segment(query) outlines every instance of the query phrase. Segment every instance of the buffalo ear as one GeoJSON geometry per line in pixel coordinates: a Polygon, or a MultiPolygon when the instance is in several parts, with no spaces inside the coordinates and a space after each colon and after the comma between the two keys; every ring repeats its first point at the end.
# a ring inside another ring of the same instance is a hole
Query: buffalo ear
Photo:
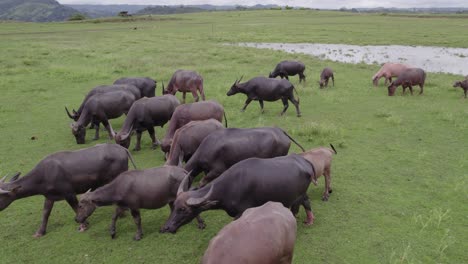
{"type": "Polygon", "coordinates": [[[16,181],[19,177],[21,174],[21,172],[17,172],[10,180],[10,182],[16,181]]]}
{"type": "Polygon", "coordinates": [[[207,201],[203,203],[198,207],[203,210],[207,210],[211,208],[219,203],[219,201],[207,201]]]}

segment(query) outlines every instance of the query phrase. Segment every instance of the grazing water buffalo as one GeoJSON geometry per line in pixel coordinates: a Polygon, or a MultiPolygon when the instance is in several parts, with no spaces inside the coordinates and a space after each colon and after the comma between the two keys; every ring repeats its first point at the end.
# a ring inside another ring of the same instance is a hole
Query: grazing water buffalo
{"type": "Polygon", "coordinates": [[[274,70],[269,74],[269,78],[277,78],[275,77],[279,76],[282,78],[287,78],[285,79],[289,80],[288,76],[293,76],[297,74],[299,75],[300,81],[299,79],[300,82],[305,81],[306,76],[304,74],[305,66],[302,62],[296,61],[281,61],[281,62],[277,64],[274,70]]]}
{"type": "MultiPolygon", "coordinates": [[[[3,180],[0,184],[0,211],[9,206],[14,200],[36,195],[43,195],[45,199],[41,226],[33,236],[38,237],[43,236],[46,232],[47,222],[55,201],[63,200],[65,199],[75,212],[78,210],[78,202],[76,195],[85,192],[90,189],[95,189],[111,181],[121,173],[128,170],[128,158],[133,161],[127,149],[115,144],[100,144],[93,147],[83,149],[75,151],[67,151],[59,152],[49,155],[41,161],[26,175],[18,179],[19,173],[6,184],[3,180]]],[[[81,221],[80,230],[84,230],[87,224],[81,221]]]]}
{"type": "Polygon", "coordinates": [[[293,214],[297,214],[300,205],[304,205],[307,215],[305,224],[309,225],[313,224],[314,218],[307,193],[308,186],[312,182],[316,184],[315,172],[312,164],[299,155],[294,154],[286,156],[267,159],[252,158],[242,161],[234,165],[212,182],[198,189],[188,191],[189,175],[185,178],[181,184],[174,204],[174,208],[164,227],[164,231],[175,233],[179,227],[187,223],[204,211],[214,209],[222,209],[231,217],[239,218],[247,208],[260,206],[270,201],[279,202],[292,210],[293,214]]]}
{"type": "Polygon", "coordinates": [[[191,121],[212,119],[210,118],[220,121],[221,123],[224,115],[226,126],[227,128],[227,120],[225,114],[224,109],[219,103],[215,101],[209,100],[210,101],[199,102],[188,104],[181,105],[176,108],[172,117],[169,127],[165,136],[161,144],[161,150],[167,155],[170,150],[171,144],[175,131],[191,121]]]}
{"type": "Polygon", "coordinates": [[[314,166],[316,178],[318,178],[323,175],[325,178],[325,189],[321,199],[324,201],[328,201],[329,195],[332,191],[331,186],[331,166],[332,158],[333,154],[338,154],[332,144],[329,144],[331,148],[323,147],[315,148],[303,153],[300,153],[301,156],[313,164],[314,166]]]}
{"type": "Polygon", "coordinates": [[[219,263],[228,264],[236,264],[240,263],[247,264],[271,264],[275,263],[282,264],[287,264],[292,263],[294,247],[296,237],[297,227],[296,220],[292,213],[280,203],[274,202],[268,202],[261,206],[247,209],[240,218],[227,225],[211,240],[202,260],[202,264],[215,264],[219,263]]]}
{"type": "Polygon", "coordinates": [[[420,87],[420,96],[423,92],[423,91],[426,75],[425,71],[419,68],[410,68],[402,72],[396,81],[392,82],[388,88],[388,94],[389,96],[393,96],[397,87],[401,85],[403,89],[403,95],[405,92],[407,87],[408,88],[413,96],[413,90],[412,86],[417,85],[421,86],[420,87]]]}
{"type": "Polygon", "coordinates": [[[136,130],[137,134],[137,142],[134,150],[138,152],[141,148],[141,138],[143,130],[147,130],[152,140],[153,148],[159,145],[160,143],[155,136],[154,126],[159,126],[163,127],[171,118],[173,113],[178,105],[180,105],[179,101],[173,94],[149,98],[142,98],[138,100],[131,106],[121,130],[115,137],[115,142],[127,148],[128,148],[130,144],[132,130],[136,130]]]}
{"type": "Polygon", "coordinates": [[[380,69],[372,78],[372,79],[374,86],[378,86],[378,81],[379,83],[380,78],[384,77],[385,79],[385,84],[386,86],[388,82],[392,83],[392,77],[399,77],[402,72],[411,67],[409,66],[404,64],[396,63],[385,63],[380,69]]]}
{"type": "Polygon", "coordinates": [[[296,144],[304,151],[302,147],[284,131],[280,128],[276,127],[264,127],[260,128],[254,128],[246,129],[232,128],[214,131],[205,138],[187,163],[185,169],[189,171],[192,179],[203,171],[207,175],[200,181],[200,186],[203,186],[216,178],[233,165],[243,160],[254,157],[261,158],[270,158],[287,155],[291,144],[291,140],[296,144]]]}
{"type": "Polygon", "coordinates": [[[70,113],[66,107],[65,108],[66,111],[68,116],[75,121],[79,121],[78,120],[85,106],[87,101],[93,96],[97,94],[101,94],[105,93],[118,91],[122,90],[127,91],[133,94],[137,100],[138,99],[141,98],[141,94],[139,89],[133,85],[125,84],[122,85],[106,85],[98,86],[92,89],[85,97],[82,103],[77,111],[76,112],[73,108],[72,113],[71,115],[70,113]]]}
{"type": "Polygon", "coordinates": [[[102,122],[109,133],[109,139],[114,139],[115,134],[108,120],[120,117],[122,115],[127,113],[134,102],[137,100],[133,94],[126,91],[117,91],[113,92],[109,92],[104,94],[97,94],[88,99],[78,120],[71,125],[72,129],[72,134],[75,136],[77,144],[85,144],[86,126],[93,121],[96,130],[94,139],[97,140],[99,137],[99,123],[102,122]]]}
{"type": "Polygon", "coordinates": [[[224,128],[222,124],[218,121],[214,119],[210,119],[202,121],[192,121],[189,123],[178,129],[174,135],[172,144],[171,145],[168,158],[165,165],[182,166],[182,162],[187,162],[195,152],[198,148],[204,138],[214,131],[220,129],[224,128]]]}
{"type": "Polygon", "coordinates": [[[128,84],[133,85],[139,89],[141,94],[141,97],[154,97],[155,95],[155,91],[157,83],[156,81],[150,78],[146,77],[126,77],[118,79],[114,83],[115,85],[120,84],[128,84]]]}
{"type": "MultiPolygon", "coordinates": [[[[93,192],[88,192],[81,196],[75,220],[79,223],[83,222],[93,213],[97,206],[117,205],[115,213],[112,218],[112,223],[110,229],[111,238],[115,238],[116,232],[116,223],[117,219],[127,208],[131,210],[131,213],[137,226],[137,231],[134,237],[135,240],[140,240],[143,236],[140,213],[140,209],[157,209],[169,204],[172,209],[179,185],[186,175],[188,173],[181,168],[173,166],[164,166],[162,167],[139,170],[128,171],[121,174],[114,180],[106,185],[99,188],[93,192]]],[[[199,217],[199,228],[204,228],[204,223],[199,217]]]]}
{"type": "Polygon", "coordinates": [[[203,86],[203,78],[197,73],[193,71],[183,70],[177,70],[173,75],[167,86],[167,89],[162,88],[163,90],[163,94],[169,94],[175,95],[177,91],[183,92],[183,103],[185,103],[186,95],[187,92],[192,92],[195,102],[199,102],[199,97],[197,91],[201,94],[202,100],[205,100],[205,96],[203,86]]]}
{"type": "Polygon", "coordinates": [[[239,93],[247,94],[247,99],[244,106],[241,111],[243,112],[252,100],[258,100],[263,114],[264,110],[263,107],[263,101],[276,101],[280,99],[283,101],[284,108],[280,115],[283,115],[288,108],[288,99],[296,106],[297,116],[300,117],[301,115],[299,108],[299,97],[297,102],[294,97],[294,92],[297,92],[292,84],[287,80],[280,80],[263,77],[256,77],[244,83],[240,83],[241,77],[238,81],[237,79],[227,93],[227,97],[239,93]]]}
{"type": "Polygon", "coordinates": [[[463,89],[464,91],[464,96],[465,100],[467,98],[468,86],[468,75],[465,80],[461,81],[456,81],[453,85],[454,88],[459,87],[463,89]]]}
{"type": "Polygon", "coordinates": [[[320,88],[327,87],[328,87],[328,83],[330,78],[332,79],[333,87],[334,85],[334,74],[332,69],[328,67],[327,67],[325,68],[324,68],[322,72],[321,72],[319,84],[320,86],[320,88]]]}

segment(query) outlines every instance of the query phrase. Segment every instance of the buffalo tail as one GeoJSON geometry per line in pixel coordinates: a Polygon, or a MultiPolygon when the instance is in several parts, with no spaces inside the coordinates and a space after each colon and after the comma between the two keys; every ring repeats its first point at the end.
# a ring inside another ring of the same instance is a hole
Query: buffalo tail
{"type": "Polygon", "coordinates": [[[305,149],[296,141],[288,134],[283,130],[283,133],[292,141],[304,152],[305,152],[305,149]]]}
{"type": "Polygon", "coordinates": [[[228,128],[228,123],[225,111],[223,111],[224,118],[225,122],[225,127],[228,128]]]}
{"type": "Polygon", "coordinates": [[[335,154],[337,154],[337,152],[334,146],[330,143],[330,147],[331,147],[335,154]]]}

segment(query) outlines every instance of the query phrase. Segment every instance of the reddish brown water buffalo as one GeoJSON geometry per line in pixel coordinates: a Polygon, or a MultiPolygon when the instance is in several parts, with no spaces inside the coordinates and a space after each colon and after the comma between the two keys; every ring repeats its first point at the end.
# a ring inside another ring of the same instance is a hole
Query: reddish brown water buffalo
{"type": "Polygon", "coordinates": [[[305,69],[305,65],[302,62],[298,61],[290,61],[284,60],[286,61],[282,61],[276,65],[275,69],[269,74],[269,78],[275,78],[279,75],[282,79],[285,78],[289,80],[288,76],[294,76],[298,74],[300,79],[300,82],[304,81],[305,82],[306,77],[304,74],[305,69]]]}
{"type": "Polygon", "coordinates": [[[252,158],[241,161],[230,168],[212,182],[198,189],[188,190],[189,176],[185,178],[181,184],[174,204],[174,208],[164,227],[164,231],[174,233],[183,225],[191,221],[203,211],[219,209],[223,210],[231,217],[239,218],[249,208],[260,206],[270,201],[279,202],[292,211],[294,215],[298,213],[301,204],[307,212],[306,226],[313,224],[314,218],[306,191],[312,181],[316,185],[316,179],[313,165],[302,157],[296,154],[291,155],[267,159],[252,158]]]}
{"type": "MultiPolygon", "coordinates": [[[[143,236],[140,213],[140,209],[157,209],[163,207],[168,204],[173,208],[173,202],[176,197],[177,191],[181,182],[188,173],[181,168],[173,166],[164,166],[162,167],[139,170],[128,171],[121,174],[114,180],[108,184],[99,188],[93,192],[88,192],[81,196],[75,220],[79,223],[83,222],[95,211],[96,207],[113,205],[117,206],[113,216],[110,231],[111,237],[115,239],[116,231],[116,221],[125,209],[130,209],[132,216],[137,227],[137,231],[134,237],[135,240],[140,240],[143,236]]],[[[204,223],[199,217],[199,228],[204,228],[204,223]]]]}
{"type": "MultiPolygon", "coordinates": [[[[212,118],[221,122],[225,116],[224,108],[216,101],[208,100],[210,101],[199,102],[188,104],[181,105],[177,107],[170,122],[170,124],[165,136],[161,144],[161,150],[167,155],[170,149],[172,142],[173,137],[177,129],[181,128],[183,126],[191,121],[204,120],[210,119],[212,118]]],[[[227,120],[226,125],[227,127],[227,120]]]]}
{"type": "Polygon", "coordinates": [[[202,260],[202,264],[216,264],[220,263],[227,264],[287,264],[292,263],[297,227],[296,220],[292,213],[280,203],[274,202],[268,202],[261,206],[247,209],[240,218],[227,225],[211,240],[202,260]]]}
{"type": "Polygon", "coordinates": [[[203,85],[203,78],[197,73],[193,71],[183,70],[177,70],[173,75],[171,79],[168,84],[166,90],[163,85],[163,94],[170,94],[175,95],[177,91],[183,92],[183,103],[185,103],[186,95],[187,92],[191,92],[194,98],[195,102],[199,102],[199,97],[197,91],[199,92],[203,100],[205,100],[205,97],[203,85]]]}
{"type": "Polygon", "coordinates": [[[322,201],[328,201],[330,192],[332,194],[331,181],[331,165],[332,159],[333,154],[337,154],[335,148],[330,144],[331,148],[323,147],[315,148],[305,152],[299,154],[314,165],[315,172],[316,178],[318,178],[323,175],[325,179],[325,189],[322,196],[322,201]]]}
{"type": "Polygon", "coordinates": [[[320,80],[319,82],[320,88],[328,87],[328,83],[330,78],[332,79],[333,87],[334,85],[334,74],[332,69],[328,67],[327,67],[323,69],[320,76],[320,80]]]}
{"type": "Polygon", "coordinates": [[[227,97],[238,93],[242,93],[246,95],[247,99],[244,106],[241,110],[243,113],[252,100],[258,100],[263,114],[264,112],[263,105],[263,101],[273,101],[282,100],[284,107],[280,115],[283,115],[289,107],[288,100],[292,102],[296,108],[297,116],[300,117],[301,115],[299,108],[299,97],[297,101],[294,97],[294,92],[297,92],[292,84],[287,80],[281,80],[263,77],[256,77],[244,83],[239,83],[242,77],[238,80],[236,80],[227,93],[227,97]]]}
{"type": "Polygon", "coordinates": [[[86,126],[91,123],[93,123],[96,130],[94,139],[99,139],[99,124],[103,123],[109,134],[109,138],[113,141],[115,134],[108,120],[117,118],[128,112],[134,102],[137,100],[133,94],[127,91],[120,90],[122,91],[117,91],[100,94],[96,94],[88,99],[78,120],[71,125],[73,135],[75,136],[77,144],[84,144],[86,135],[86,126]]]}
{"type": "Polygon", "coordinates": [[[155,92],[156,86],[157,85],[156,81],[148,77],[125,77],[119,79],[114,82],[114,84],[128,84],[133,85],[139,89],[141,94],[141,97],[153,97],[155,96],[155,92]]]}
{"type": "Polygon", "coordinates": [[[389,96],[393,96],[397,87],[401,85],[403,89],[403,95],[405,92],[407,87],[408,88],[413,96],[413,90],[412,86],[417,85],[421,86],[420,87],[420,96],[423,92],[423,91],[426,75],[425,71],[419,68],[409,68],[402,72],[396,81],[392,82],[388,88],[388,94],[389,96]]]}
{"type": "Polygon", "coordinates": [[[400,76],[401,73],[407,69],[411,67],[409,66],[404,64],[396,63],[385,63],[380,69],[372,78],[372,79],[374,86],[377,86],[380,79],[380,78],[384,77],[385,79],[385,85],[392,82],[392,78],[400,76]]]}
{"type": "Polygon", "coordinates": [[[218,121],[214,119],[207,119],[209,120],[197,121],[192,121],[177,130],[173,138],[169,153],[169,156],[166,162],[166,165],[182,166],[182,162],[187,162],[195,152],[198,148],[204,138],[214,131],[220,129],[224,128],[222,124],[218,121]]]}
{"type": "MultiPolygon", "coordinates": [[[[133,161],[130,155],[126,149],[116,144],[101,144],[96,146],[75,151],[64,151],[55,153],[48,156],[42,160],[25,176],[18,179],[19,173],[7,183],[3,179],[0,183],[0,211],[9,206],[15,200],[37,195],[43,195],[45,199],[41,226],[33,236],[38,237],[45,235],[49,216],[56,201],[66,200],[75,212],[78,210],[78,202],[76,195],[85,192],[90,189],[95,189],[111,181],[121,173],[128,170],[128,162],[129,156],[133,164],[133,161]]],[[[84,230],[86,226],[86,222],[82,221],[80,226],[80,230],[84,230]]]]}
{"type": "Polygon", "coordinates": [[[185,169],[190,172],[191,179],[195,177],[203,171],[206,176],[200,181],[200,186],[207,184],[216,178],[229,168],[240,161],[253,157],[264,158],[270,158],[287,155],[292,141],[300,147],[304,151],[302,147],[284,131],[280,128],[276,127],[263,127],[259,128],[250,128],[246,129],[230,128],[215,131],[205,137],[198,148],[187,163],[185,169]]]}
{"type": "Polygon", "coordinates": [[[171,118],[176,108],[180,103],[176,97],[172,95],[161,96],[148,98],[142,98],[138,100],[131,106],[121,130],[115,137],[115,142],[127,148],[129,147],[131,138],[131,133],[135,130],[137,134],[137,142],[134,150],[138,152],[141,148],[141,137],[144,130],[147,130],[151,138],[153,149],[157,147],[160,143],[156,137],[154,127],[159,126],[163,127],[171,118]]]}
{"type": "Polygon", "coordinates": [[[464,96],[465,100],[467,98],[468,86],[468,75],[465,80],[461,81],[456,81],[453,85],[454,88],[459,87],[463,89],[464,91],[464,96]]]}

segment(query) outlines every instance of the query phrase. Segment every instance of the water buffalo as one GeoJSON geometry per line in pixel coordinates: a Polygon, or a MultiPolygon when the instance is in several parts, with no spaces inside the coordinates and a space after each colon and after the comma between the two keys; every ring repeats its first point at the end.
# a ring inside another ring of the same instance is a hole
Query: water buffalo
{"type": "Polygon", "coordinates": [[[227,127],[227,121],[225,115],[224,109],[219,103],[215,101],[209,100],[210,101],[199,102],[188,104],[181,105],[177,107],[171,119],[169,127],[165,136],[161,144],[161,150],[167,155],[170,150],[173,138],[175,131],[191,121],[212,119],[210,118],[220,121],[221,123],[224,115],[226,125],[227,127]]]}
{"type": "Polygon", "coordinates": [[[126,77],[118,79],[114,83],[115,85],[120,84],[128,84],[133,85],[139,89],[141,94],[141,97],[154,97],[155,95],[155,91],[157,83],[156,81],[150,78],[146,77],[126,77]]]}
{"type": "Polygon", "coordinates": [[[113,92],[123,90],[127,91],[133,94],[137,100],[138,99],[141,98],[141,94],[139,89],[133,85],[127,84],[123,84],[119,85],[104,85],[98,86],[92,89],[85,97],[82,103],[76,112],[73,108],[72,113],[74,114],[70,114],[69,110],[65,107],[68,116],[75,121],[79,121],[78,120],[83,110],[86,103],[93,95],[105,93],[109,92],[113,92]]]}
{"type": "Polygon", "coordinates": [[[192,179],[203,171],[206,175],[201,181],[200,186],[203,186],[216,178],[229,168],[240,161],[253,157],[262,158],[269,158],[287,155],[291,144],[291,140],[296,144],[304,151],[302,147],[284,131],[280,128],[276,127],[264,127],[260,128],[250,128],[246,129],[232,128],[214,131],[205,138],[187,163],[185,169],[189,171],[192,179]]]}
{"type": "Polygon", "coordinates": [[[379,83],[380,78],[384,77],[385,79],[385,84],[386,86],[388,82],[392,83],[392,77],[396,77],[400,76],[401,73],[407,69],[411,67],[409,66],[404,64],[396,63],[385,63],[380,69],[372,78],[372,79],[374,86],[378,86],[378,81],[379,83]]]}
{"type": "Polygon", "coordinates": [[[330,78],[332,79],[333,87],[334,85],[334,74],[332,69],[328,67],[327,67],[325,68],[324,68],[322,72],[321,72],[319,84],[320,86],[320,88],[327,87],[328,87],[328,83],[330,78]]]}
{"type": "Polygon", "coordinates": [[[209,120],[197,121],[192,121],[182,127],[178,129],[174,135],[172,143],[170,149],[168,158],[166,162],[166,165],[182,166],[182,162],[187,162],[195,152],[198,148],[204,138],[214,131],[219,129],[223,129],[223,125],[218,121],[214,119],[207,119],[209,120]]]}
{"type": "MultiPolygon", "coordinates": [[[[111,181],[121,173],[128,170],[128,159],[133,160],[126,149],[116,144],[100,144],[93,147],[83,149],[75,151],[64,151],[55,153],[48,156],[42,160],[26,175],[18,179],[19,173],[6,184],[3,179],[0,183],[0,211],[9,206],[15,200],[36,195],[43,195],[45,199],[41,226],[33,236],[38,237],[45,235],[48,219],[55,201],[63,200],[65,199],[75,212],[78,210],[78,202],[76,195],[85,192],[90,189],[95,189],[111,181]]],[[[86,229],[86,222],[81,222],[80,230],[86,229]]]]}
{"type": "Polygon", "coordinates": [[[453,85],[454,88],[459,87],[463,89],[464,91],[464,96],[465,100],[467,98],[468,86],[468,76],[464,79],[466,80],[460,81],[456,81],[453,85]]]}
{"type": "Polygon", "coordinates": [[[277,78],[275,77],[279,76],[282,78],[287,78],[285,79],[289,80],[288,76],[294,76],[298,74],[300,79],[299,82],[305,81],[306,77],[304,74],[305,69],[305,65],[301,62],[297,61],[289,61],[285,60],[287,61],[282,61],[276,65],[275,69],[269,74],[269,78],[277,78]]]}
{"type": "Polygon", "coordinates": [[[187,223],[204,211],[214,209],[222,209],[231,217],[239,218],[247,208],[260,206],[270,201],[279,202],[291,210],[296,215],[300,205],[304,205],[307,215],[305,224],[309,225],[313,224],[314,218],[310,205],[309,199],[306,192],[311,182],[316,184],[316,180],[313,165],[302,157],[295,154],[268,159],[251,158],[240,162],[234,165],[212,182],[198,189],[188,191],[189,176],[185,177],[181,184],[174,204],[174,208],[164,227],[164,232],[175,233],[179,227],[187,223]]]}
{"type": "MultiPolygon", "coordinates": [[[[115,238],[116,232],[116,221],[125,209],[129,208],[137,226],[137,231],[134,237],[135,240],[140,240],[143,236],[140,213],[140,209],[157,209],[169,204],[172,209],[179,185],[186,175],[188,173],[181,168],[173,166],[162,166],[164,167],[153,168],[142,170],[136,170],[124,172],[111,182],[99,188],[93,192],[88,192],[81,196],[75,219],[78,223],[84,222],[95,210],[99,206],[117,205],[115,213],[112,218],[112,223],[110,229],[111,238],[115,238]]],[[[204,228],[205,226],[201,218],[198,218],[200,228],[204,228]]]]}
{"type": "Polygon", "coordinates": [[[401,85],[403,89],[403,95],[405,92],[407,87],[408,88],[413,96],[413,90],[412,86],[417,85],[421,86],[420,87],[420,96],[423,92],[423,91],[426,75],[425,71],[419,68],[409,68],[402,72],[396,81],[392,82],[388,88],[388,94],[389,96],[393,96],[397,87],[401,85]]]}
{"type": "Polygon", "coordinates": [[[337,154],[336,150],[332,144],[329,144],[331,148],[323,147],[315,148],[303,153],[300,153],[301,156],[313,164],[314,166],[316,178],[318,178],[323,175],[325,179],[325,189],[322,196],[322,201],[328,201],[329,195],[332,191],[331,186],[331,166],[332,158],[333,154],[337,154]]]}
{"type": "Polygon", "coordinates": [[[155,136],[154,126],[159,126],[163,127],[171,118],[173,113],[178,105],[180,104],[179,100],[173,95],[165,95],[161,96],[148,98],[142,98],[138,100],[131,106],[121,130],[115,137],[115,142],[127,148],[128,148],[130,144],[132,130],[136,130],[137,134],[137,142],[134,150],[138,152],[141,148],[141,138],[143,130],[147,130],[152,140],[153,148],[156,148],[160,143],[155,136]]]}
{"type": "Polygon", "coordinates": [[[296,237],[297,227],[296,220],[292,213],[280,203],[274,202],[268,202],[261,206],[247,209],[240,218],[227,225],[211,240],[202,260],[202,264],[215,264],[219,263],[228,264],[236,264],[240,263],[247,264],[273,263],[284,264],[292,263],[294,247],[296,237]]]}
{"type": "Polygon", "coordinates": [[[162,91],[163,89],[163,94],[170,94],[175,95],[177,91],[183,92],[183,103],[185,103],[186,95],[187,92],[192,92],[195,102],[199,102],[199,97],[197,91],[201,94],[202,100],[205,100],[205,96],[203,86],[203,78],[197,73],[193,71],[183,70],[177,70],[173,75],[167,86],[166,90],[163,85],[162,91]]]}
{"type": "Polygon", "coordinates": [[[99,123],[102,122],[109,133],[109,138],[113,141],[115,134],[108,120],[120,117],[122,115],[127,113],[136,99],[134,95],[126,91],[117,91],[101,94],[97,94],[88,99],[78,120],[71,125],[72,129],[72,134],[75,136],[77,144],[85,144],[86,126],[93,121],[96,130],[94,139],[97,140],[99,137],[99,123]]]}
{"type": "Polygon", "coordinates": [[[294,92],[297,92],[292,84],[287,80],[281,80],[263,77],[256,77],[244,83],[240,83],[242,77],[238,80],[236,80],[227,93],[227,97],[239,93],[247,94],[247,99],[244,106],[241,111],[244,112],[249,103],[253,100],[258,100],[263,114],[264,111],[263,106],[263,101],[276,101],[280,99],[283,101],[284,108],[280,115],[283,115],[288,108],[288,99],[296,106],[297,116],[300,117],[301,115],[299,108],[299,97],[297,102],[294,97],[294,92]]]}

